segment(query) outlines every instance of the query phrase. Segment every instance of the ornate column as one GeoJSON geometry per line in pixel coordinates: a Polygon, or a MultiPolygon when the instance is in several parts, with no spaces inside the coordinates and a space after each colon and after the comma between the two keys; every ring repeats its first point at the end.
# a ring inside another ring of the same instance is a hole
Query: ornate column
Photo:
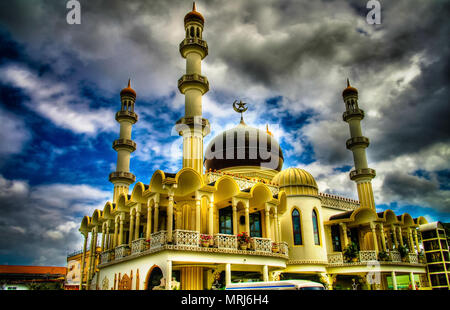
{"type": "Polygon", "coordinates": [[[196,217],[195,224],[195,230],[198,232],[202,231],[201,230],[201,199],[198,197],[196,197],[195,202],[196,207],[195,212],[195,219],[196,217]]]}
{"type": "Polygon", "coordinates": [[[157,202],[155,202],[154,213],[154,232],[157,232],[159,229],[158,225],[159,223],[159,203],[157,202]]]}
{"type": "Polygon", "coordinates": [[[106,233],[106,223],[103,223],[102,226],[102,232],[101,247],[101,251],[102,253],[105,249],[104,250],[105,245],[106,233]]]}
{"type": "Polygon", "coordinates": [[[412,290],[416,290],[416,285],[415,281],[414,274],[413,272],[410,272],[410,279],[412,287],[412,290]]]}
{"type": "Polygon", "coordinates": [[[79,290],[82,290],[83,279],[85,271],[86,250],[87,246],[88,232],[82,232],[83,237],[84,235],[83,251],[81,263],[81,270],[80,281],[79,290]]]}
{"type": "Polygon", "coordinates": [[[419,254],[420,250],[417,231],[416,229],[413,230],[415,243],[416,244],[417,254],[419,254]]]}
{"type": "Polygon", "coordinates": [[[137,210],[136,213],[135,224],[135,228],[134,233],[135,231],[134,240],[140,239],[139,238],[140,224],[140,220],[141,214],[139,210],[137,210]]]}
{"type": "Polygon", "coordinates": [[[405,245],[403,243],[402,230],[400,226],[398,226],[399,240],[401,246],[405,245]]]}
{"type": "Polygon", "coordinates": [[[172,262],[171,260],[167,260],[166,269],[166,290],[170,290],[171,289],[172,279],[172,262]]]}
{"type": "Polygon", "coordinates": [[[381,239],[382,251],[386,252],[387,248],[386,250],[386,243],[384,231],[384,227],[382,223],[378,224],[380,225],[380,233],[381,239]]]}
{"type": "Polygon", "coordinates": [[[265,218],[266,234],[266,238],[271,238],[270,223],[270,208],[266,203],[265,210],[265,218]]]}
{"type": "Polygon", "coordinates": [[[265,282],[269,281],[268,269],[268,265],[263,265],[263,281],[265,282]]]}
{"type": "Polygon", "coordinates": [[[232,207],[233,227],[233,234],[235,235],[239,234],[238,230],[237,213],[237,207],[234,203],[232,207]]]}
{"type": "Polygon", "coordinates": [[[231,265],[230,263],[226,263],[225,266],[225,279],[226,285],[232,284],[231,283],[231,265]]]}
{"type": "Polygon", "coordinates": [[[167,217],[167,236],[168,242],[172,242],[173,240],[173,217],[174,199],[174,195],[173,191],[170,191],[169,194],[168,198],[167,217]]]}
{"type": "Polygon", "coordinates": [[[118,230],[119,220],[120,216],[117,216],[115,219],[114,237],[113,244],[113,248],[117,247],[118,245],[118,230]]]}
{"type": "Polygon", "coordinates": [[[376,231],[376,226],[372,221],[370,224],[370,227],[372,234],[374,245],[374,249],[378,254],[379,250],[378,245],[378,241],[376,231]]]}
{"type": "Polygon", "coordinates": [[[274,213],[275,221],[274,225],[275,229],[275,242],[277,242],[277,243],[281,241],[279,237],[278,222],[278,213],[276,205],[275,207],[275,211],[274,213]]]}
{"type": "Polygon", "coordinates": [[[393,238],[393,244],[395,245],[395,249],[398,250],[398,246],[399,246],[397,238],[397,234],[396,227],[393,225],[391,225],[391,234],[393,238]]]}
{"type": "Polygon", "coordinates": [[[340,223],[339,225],[341,228],[344,241],[344,247],[345,249],[348,245],[348,244],[347,227],[345,223],[340,223]]]}
{"type": "Polygon", "coordinates": [[[134,234],[134,228],[135,214],[134,216],[132,209],[130,212],[129,235],[129,245],[130,247],[133,240],[134,234]]]}
{"type": "Polygon", "coordinates": [[[214,202],[212,201],[209,202],[208,217],[209,221],[208,228],[208,234],[212,236],[214,233],[213,224],[214,220],[213,216],[214,208],[214,202]]]}
{"type": "Polygon", "coordinates": [[[408,238],[409,242],[410,250],[411,253],[415,252],[414,249],[414,243],[412,233],[412,231],[410,227],[408,229],[408,238]]]}
{"type": "Polygon", "coordinates": [[[123,232],[124,217],[124,213],[122,212],[119,217],[119,237],[118,244],[119,246],[123,244],[123,232]]]}
{"type": "Polygon", "coordinates": [[[152,226],[151,224],[152,218],[152,208],[149,202],[147,209],[147,227],[146,240],[148,240],[150,239],[152,226]]]}
{"type": "Polygon", "coordinates": [[[248,234],[250,237],[250,231],[249,214],[249,207],[247,203],[245,206],[245,230],[248,234]]]}
{"type": "Polygon", "coordinates": [[[110,220],[107,220],[106,223],[106,250],[109,250],[111,248],[110,231],[110,220]]]}
{"type": "Polygon", "coordinates": [[[391,274],[393,286],[393,290],[398,290],[397,285],[396,275],[395,271],[392,271],[391,274]]]}

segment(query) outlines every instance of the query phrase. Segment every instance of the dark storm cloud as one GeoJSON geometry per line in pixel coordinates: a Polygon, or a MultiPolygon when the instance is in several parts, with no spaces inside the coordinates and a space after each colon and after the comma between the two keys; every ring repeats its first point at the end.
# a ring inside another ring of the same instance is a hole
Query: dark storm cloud
{"type": "Polygon", "coordinates": [[[430,180],[406,174],[392,173],[386,175],[383,183],[382,190],[385,195],[389,195],[396,201],[407,202],[411,204],[419,202],[420,205],[427,204],[427,206],[432,206],[438,211],[450,213],[450,196],[449,191],[440,191],[438,182],[435,180],[430,180]]]}

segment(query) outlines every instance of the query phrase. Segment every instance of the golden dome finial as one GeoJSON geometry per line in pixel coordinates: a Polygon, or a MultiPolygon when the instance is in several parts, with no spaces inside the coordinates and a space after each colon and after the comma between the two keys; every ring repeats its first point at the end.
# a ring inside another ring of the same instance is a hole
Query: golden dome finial
{"type": "Polygon", "coordinates": [[[350,87],[349,77],[348,79],[347,77],[347,87],[350,87]]]}
{"type": "Polygon", "coordinates": [[[358,90],[350,85],[349,78],[347,78],[347,87],[348,88],[344,89],[343,94],[344,97],[351,94],[356,94],[356,95],[358,94],[358,90]]]}
{"type": "Polygon", "coordinates": [[[193,11],[196,11],[196,5],[194,0],[193,5],[193,11]]]}
{"type": "Polygon", "coordinates": [[[128,84],[128,88],[131,88],[131,80],[129,77],[128,84]]]}
{"type": "Polygon", "coordinates": [[[269,127],[267,123],[266,126],[266,131],[268,135],[273,136],[272,132],[270,130],[269,132],[269,127]]]}
{"type": "Polygon", "coordinates": [[[133,95],[131,96],[136,97],[136,93],[134,89],[131,88],[131,79],[129,78],[127,87],[123,89],[122,90],[120,94],[122,96],[127,94],[129,95],[133,95]]]}

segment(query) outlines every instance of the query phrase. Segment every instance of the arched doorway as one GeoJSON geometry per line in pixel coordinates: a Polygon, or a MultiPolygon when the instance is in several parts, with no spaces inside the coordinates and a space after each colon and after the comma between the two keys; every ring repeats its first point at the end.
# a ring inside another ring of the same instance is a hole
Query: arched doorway
{"type": "Polygon", "coordinates": [[[157,266],[156,265],[151,268],[147,277],[147,285],[146,289],[149,290],[153,290],[154,287],[159,286],[160,286],[161,280],[163,277],[163,273],[161,269],[157,266]]]}

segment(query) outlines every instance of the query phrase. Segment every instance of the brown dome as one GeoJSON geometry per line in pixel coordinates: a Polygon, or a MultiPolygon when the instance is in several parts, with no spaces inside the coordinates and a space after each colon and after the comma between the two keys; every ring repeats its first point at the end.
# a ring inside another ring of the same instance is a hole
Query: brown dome
{"type": "Polygon", "coordinates": [[[193,4],[193,10],[190,12],[185,16],[184,21],[185,24],[189,22],[190,21],[197,21],[201,23],[202,24],[204,24],[204,17],[198,12],[196,10],[195,1],[193,4]]]}
{"type": "Polygon", "coordinates": [[[343,94],[343,97],[346,97],[347,95],[356,94],[356,95],[358,94],[358,90],[355,88],[351,86],[350,87],[349,79],[347,79],[347,87],[348,88],[344,89],[342,96],[343,94]]]}
{"type": "Polygon", "coordinates": [[[223,132],[215,137],[207,146],[204,163],[206,170],[220,170],[226,168],[241,166],[252,166],[281,171],[284,160],[283,155],[280,145],[273,137],[265,131],[250,127],[242,122],[237,126],[223,132]],[[261,141],[267,145],[262,145],[262,150],[259,149],[261,141]],[[227,136],[229,141],[227,144],[227,136]]]}
{"type": "Polygon", "coordinates": [[[126,88],[122,89],[121,93],[120,91],[120,96],[129,95],[135,98],[136,98],[136,94],[135,90],[131,88],[130,83],[130,79],[128,82],[128,86],[126,88]]]}

